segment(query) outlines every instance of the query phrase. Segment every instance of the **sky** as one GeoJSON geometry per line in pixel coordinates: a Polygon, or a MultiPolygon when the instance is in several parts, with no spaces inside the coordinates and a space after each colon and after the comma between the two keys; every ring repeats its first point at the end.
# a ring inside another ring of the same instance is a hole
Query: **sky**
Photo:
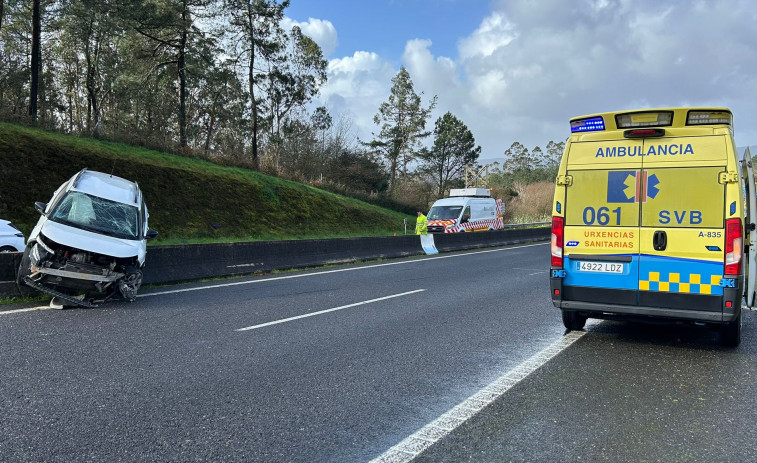
{"type": "Polygon", "coordinates": [[[737,146],[757,145],[757,34],[753,30],[757,20],[757,8],[752,0],[293,0],[285,11],[287,28],[296,24],[320,45],[328,62],[328,83],[322,87],[316,103],[325,105],[334,118],[348,117],[359,139],[369,141],[379,129],[372,120],[382,102],[389,98],[392,79],[403,65],[409,72],[415,89],[426,106],[435,94],[439,99],[426,128],[433,129],[434,120],[449,111],[468,126],[482,150],[481,159],[500,159],[513,142],[544,148],[549,141],[563,141],[570,135],[569,118],[606,111],[685,106],[729,107],[733,112],[737,146]]]}

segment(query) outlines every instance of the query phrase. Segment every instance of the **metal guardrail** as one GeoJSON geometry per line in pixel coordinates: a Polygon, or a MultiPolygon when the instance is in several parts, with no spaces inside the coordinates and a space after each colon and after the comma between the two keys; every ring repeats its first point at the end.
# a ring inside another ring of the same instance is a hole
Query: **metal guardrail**
{"type": "Polygon", "coordinates": [[[520,228],[530,228],[540,226],[548,226],[552,227],[550,222],[537,222],[535,223],[513,224],[505,224],[504,227],[505,229],[520,228]]]}

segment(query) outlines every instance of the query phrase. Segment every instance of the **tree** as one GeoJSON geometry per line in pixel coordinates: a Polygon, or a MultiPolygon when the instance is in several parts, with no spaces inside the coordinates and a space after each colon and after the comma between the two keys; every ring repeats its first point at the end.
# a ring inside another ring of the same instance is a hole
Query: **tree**
{"type": "Polygon", "coordinates": [[[532,158],[527,148],[517,141],[512,143],[511,147],[505,151],[506,160],[503,166],[505,171],[512,174],[517,178],[522,177],[526,177],[532,168],[532,158]]]}
{"type": "Polygon", "coordinates": [[[160,62],[157,66],[175,65],[178,87],[179,102],[178,107],[179,143],[182,148],[188,145],[187,132],[187,57],[192,40],[197,36],[203,36],[202,32],[195,24],[195,18],[199,11],[207,7],[211,0],[160,0],[154,4],[152,9],[142,9],[137,19],[136,30],[156,44],[151,54],[155,57],[167,52],[168,56],[167,60],[160,62]]]}
{"type": "Polygon", "coordinates": [[[368,154],[352,150],[344,150],[336,155],[330,162],[328,166],[329,170],[329,180],[334,183],[339,185],[343,185],[346,192],[355,192],[368,194],[382,192],[387,188],[387,176],[385,171],[380,164],[373,159],[368,154]]]}
{"type": "Polygon", "coordinates": [[[227,63],[219,63],[211,66],[199,79],[197,96],[196,113],[188,117],[194,116],[195,123],[194,127],[203,128],[196,133],[197,141],[201,143],[205,156],[210,156],[211,151],[218,151],[219,146],[213,144],[213,140],[219,135],[228,142],[232,139],[237,139],[240,144],[245,136],[238,129],[242,124],[246,95],[242,84],[233,70],[227,63]]]}
{"type": "Polygon", "coordinates": [[[551,168],[558,168],[560,163],[563,152],[565,148],[565,142],[561,142],[555,143],[554,141],[550,141],[546,146],[547,154],[546,152],[545,163],[546,167],[551,168]]]}
{"type": "Polygon", "coordinates": [[[436,120],[434,132],[434,142],[431,149],[421,151],[419,156],[424,162],[423,168],[433,175],[437,188],[437,197],[443,197],[451,180],[461,177],[466,166],[473,165],[478,159],[481,152],[481,147],[476,145],[475,140],[472,133],[464,123],[449,112],[436,120]]]}
{"type": "Polygon", "coordinates": [[[41,9],[40,0],[33,0],[32,9],[32,36],[31,59],[30,97],[29,108],[29,114],[33,122],[37,122],[38,104],[39,78],[42,66],[41,41],[41,9]]]}
{"type": "Polygon", "coordinates": [[[73,107],[78,106],[77,95],[80,74],[84,75],[87,109],[86,126],[89,133],[100,134],[103,92],[107,90],[105,80],[112,75],[103,76],[103,61],[110,60],[118,53],[115,48],[116,38],[125,31],[124,13],[137,6],[135,0],[69,0],[66,9],[67,13],[63,23],[59,56],[68,66],[64,78],[66,90],[69,116],[69,127],[74,125],[73,107]],[[85,70],[80,72],[80,57],[83,52],[85,70]]]}
{"type": "Polygon", "coordinates": [[[319,90],[320,86],[326,81],[326,70],[327,62],[323,58],[320,46],[310,38],[302,33],[299,27],[295,26],[291,31],[289,45],[285,52],[283,49],[281,59],[274,60],[268,76],[268,85],[267,89],[270,124],[270,144],[272,153],[278,166],[282,145],[282,124],[291,126],[298,122],[302,122],[303,127],[308,126],[307,121],[291,121],[294,112],[303,113],[306,105],[319,90]]]}
{"type": "Polygon", "coordinates": [[[302,108],[318,93],[320,86],[327,81],[326,67],[328,63],[323,57],[322,51],[319,45],[309,37],[303,34],[300,28],[296,26],[291,31],[289,55],[285,60],[275,62],[269,75],[268,94],[272,120],[271,128],[272,134],[279,134],[282,121],[287,117],[294,108],[302,108]]]}
{"type": "Polygon", "coordinates": [[[374,117],[374,123],[382,128],[376,138],[367,144],[387,158],[390,164],[390,194],[394,190],[399,163],[402,162],[403,179],[407,177],[407,165],[414,157],[414,151],[421,140],[431,134],[425,130],[425,123],[436,103],[437,97],[433,97],[427,108],[421,108],[421,97],[414,92],[413,86],[409,72],[402,66],[397,75],[392,79],[393,83],[388,101],[381,104],[378,112],[374,117]]]}
{"type": "Polygon", "coordinates": [[[226,0],[226,6],[231,15],[230,25],[236,28],[242,42],[240,58],[247,60],[247,74],[251,114],[251,125],[250,130],[252,149],[252,159],[253,165],[257,166],[259,154],[260,103],[255,90],[257,85],[267,80],[272,64],[277,60],[281,59],[280,53],[284,46],[286,36],[280,25],[284,15],[284,9],[289,6],[289,0],[283,0],[280,4],[275,0],[226,0]]]}

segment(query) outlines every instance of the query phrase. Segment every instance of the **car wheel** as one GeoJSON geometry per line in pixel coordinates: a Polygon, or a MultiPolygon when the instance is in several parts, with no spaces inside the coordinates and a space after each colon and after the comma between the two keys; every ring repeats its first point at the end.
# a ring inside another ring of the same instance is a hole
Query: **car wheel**
{"type": "Polygon", "coordinates": [[[581,315],[579,312],[567,310],[562,310],[562,317],[564,325],[567,330],[582,330],[584,327],[588,317],[581,315]]]}
{"type": "Polygon", "coordinates": [[[740,344],[741,336],[742,314],[740,310],[738,317],[733,321],[728,323],[721,328],[721,342],[724,346],[731,347],[736,347],[740,344]]]}
{"type": "Polygon", "coordinates": [[[125,270],[126,274],[119,283],[119,289],[123,298],[131,303],[136,300],[138,290],[141,285],[143,276],[141,271],[134,267],[130,267],[125,270]]]}
{"type": "Polygon", "coordinates": [[[17,288],[19,292],[23,296],[27,296],[33,293],[32,288],[26,285],[23,278],[31,274],[30,265],[30,253],[33,245],[27,245],[22,257],[17,273],[16,280],[17,288]]]}
{"type": "Polygon", "coordinates": [[[10,246],[2,246],[4,247],[0,247],[0,253],[13,253],[18,251],[14,248],[10,246]]]}

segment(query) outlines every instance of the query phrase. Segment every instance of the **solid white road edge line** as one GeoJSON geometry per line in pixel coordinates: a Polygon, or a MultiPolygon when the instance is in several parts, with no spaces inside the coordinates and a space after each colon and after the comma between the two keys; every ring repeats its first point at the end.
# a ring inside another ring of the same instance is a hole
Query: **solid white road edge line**
{"type": "Polygon", "coordinates": [[[5,311],[0,311],[0,315],[4,315],[11,314],[26,312],[41,310],[45,310],[52,309],[48,306],[40,306],[36,307],[32,307],[28,308],[16,309],[5,311]]]}
{"type": "Polygon", "coordinates": [[[283,323],[319,315],[327,313],[346,309],[376,302],[413,294],[425,291],[425,288],[388,296],[364,301],[329,309],[288,318],[265,323],[261,324],[238,329],[234,331],[246,331],[283,323]]]}
{"type": "Polygon", "coordinates": [[[370,463],[402,463],[410,462],[417,456],[503,395],[510,389],[586,334],[584,331],[571,331],[544,349],[494,381],[453,408],[371,461],[370,463]]]}
{"type": "Polygon", "coordinates": [[[429,257],[425,257],[418,259],[385,263],[355,267],[336,269],[303,274],[288,275],[277,277],[211,285],[205,286],[164,291],[136,295],[140,298],[170,294],[211,289],[267,282],[297,278],[309,277],[335,273],[360,270],[386,266],[403,265],[431,260],[443,259],[495,252],[499,252],[536,246],[544,246],[550,244],[547,242],[520,246],[479,251],[449,255],[429,257]]]}

